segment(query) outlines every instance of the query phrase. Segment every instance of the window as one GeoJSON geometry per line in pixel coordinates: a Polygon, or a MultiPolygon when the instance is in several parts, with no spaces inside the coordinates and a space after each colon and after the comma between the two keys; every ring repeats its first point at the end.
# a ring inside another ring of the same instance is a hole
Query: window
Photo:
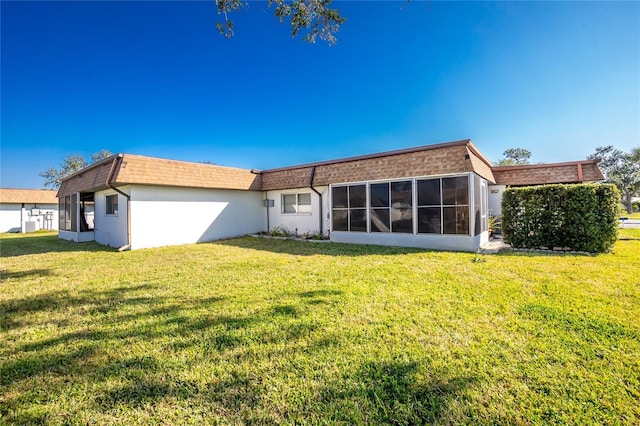
{"type": "Polygon", "coordinates": [[[77,230],[77,210],[78,198],[77,194],[73,194],[59,198],[58,206],[59,206],[59,230],[71,231],[76,232],[77,230]]]}
{"type": "Polygon", "coordinates": [[[342,231],[367,232],[366,207],[366,185],[351,185],[347,186],[332,187],[332,225],[334,231],[342,231]]]}
{"type": "Polygon", "coordinates": [[[442,178],[443,234],[469,234],[469,193],[468,176],[459,176],[461,177],[442,178]]]}
{"type": "Polygon", "coordinates": [[[298,194],[282,194],[282,213],[311,213],[311,193],[300,193],[298,194]]]}
{"type": "Polygon", "coordinates": [[[468,176],[457,176],[459,177],[418,180],[417,185],[418,217],[418,233],[453,234],[469,235],[469,193],[468,176]]]}
{"type": "Polygon", "coordinates": [[[441,179],[431,179],[429,180],[421,180],[417,181],[418,223],[418,233],[427,233],[442,234],[441,187],[441,179]]]}
{"type": "Polygon", "coordinates": [[[117,215],[118,213],[118,197],[117,193],[112,195],[107,195],[106,198],[106,214],[109,215],[117,215]]]}
{"type": "Polygon", "coordinates": [[[470,235],[471,231],[476,232],[483,227],[486,220],[486,201],[482,201],[482,197],[486,197],[486,182],[474,176],[473,187],[470,187],[470,175],[425,179],[407,180],[336,186],[332,187],[332,230],[337,231],[351,231],[381,233],[432,234],[447,234],[470,235]],[[476,213],[476,203],[479,219],[474,222],[478,228],[471,229],[470,212],[476,213]],[[480,189],[475,190],[476,183],[480,189]]]}
{"type": "Polygon", "coordinates": [[[413,196],[412,192],[412,181],[402,181],[398,182],[391,182],[391,230],[395,233],[413,233],[413,217],[412,200],[413,196]]]}
{"type": "Polygon", "coordinates": [[[376,183],[370,184],[370,232],[391,232],[390,221],[390,185],[387,181],[386,183],[376,183]]]}

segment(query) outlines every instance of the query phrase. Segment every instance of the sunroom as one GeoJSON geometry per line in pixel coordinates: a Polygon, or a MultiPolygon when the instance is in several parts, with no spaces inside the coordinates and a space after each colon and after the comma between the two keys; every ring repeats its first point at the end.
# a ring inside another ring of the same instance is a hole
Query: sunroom
{"type": "Polygon", "coordinates": [[[346,183],[331,185],[331,240],[337,242],[402,246],[467,251],[474,251],[488,241],[487,180],[473,173],[458,174],[346,183]]]}
{"type": "Polygon", "coordinates": [[[59,208],[59,238],[77,242],[84,242],[95,240],[94,229],[94,217],[95,193],[77,192],[69,195],[61,196],[58,198],[59,208]]]}

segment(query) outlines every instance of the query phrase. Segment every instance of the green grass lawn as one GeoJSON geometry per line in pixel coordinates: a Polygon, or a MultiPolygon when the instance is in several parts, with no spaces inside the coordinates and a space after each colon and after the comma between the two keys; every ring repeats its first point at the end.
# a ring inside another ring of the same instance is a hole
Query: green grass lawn
{"type": "Polygon", "coordinates": [[[620,215],[620,217],[625,217],[631,219],[640,219],[640,212],[636,212],[632,213],[621,212],[620,215]]]}
{"type": "Polygon", "coordinates": [[[93,243],[77,244],[62,241],[50,234],[1,236],[0,331],[0,422],[7,424],[270,424],[274,423],[409,424],[640,424],[640,229],[624,229],[613,253],[595,256],[510,253],[487,255],[251,238],[119,253],[93,243]]]}

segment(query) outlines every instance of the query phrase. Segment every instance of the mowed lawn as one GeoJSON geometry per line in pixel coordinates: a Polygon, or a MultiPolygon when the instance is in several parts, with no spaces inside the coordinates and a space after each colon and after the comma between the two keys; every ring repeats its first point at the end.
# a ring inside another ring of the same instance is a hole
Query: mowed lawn
{"type": "Polygon", "coordinates": [[[120,253],[92,243],[78,244],[61,241],[51,234],[7,235],[1,236],[0,333],[0,422],[7,424],[268,424],[276,423],[343,424],[640,424],[640,229],[624,229],[613,253],[595,256],[510,253],[486,255],[252,238],[120,253]]]}

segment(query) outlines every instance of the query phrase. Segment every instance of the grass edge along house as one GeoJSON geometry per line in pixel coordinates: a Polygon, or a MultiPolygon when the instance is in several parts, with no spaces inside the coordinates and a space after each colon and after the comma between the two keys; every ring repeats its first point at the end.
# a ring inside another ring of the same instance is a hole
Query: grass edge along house
{"type": "Polygon", "coordinates": [[[488,242],[488,217],[499,213],[502,192],[506,187],[558,183],[593,182],[604,179],[594,160],[524,166],[494,167],[469,139],[260,171],[124,154],[117,154],[92,165],[64,179],[58,191],[59,209],[59,237],[77,242],[94,241],[124,250],[211,241],[266,231],[277,228],[298,234],[320,234],[336,242],[386,245],[448,250],[475,251],[488,242]]]}

